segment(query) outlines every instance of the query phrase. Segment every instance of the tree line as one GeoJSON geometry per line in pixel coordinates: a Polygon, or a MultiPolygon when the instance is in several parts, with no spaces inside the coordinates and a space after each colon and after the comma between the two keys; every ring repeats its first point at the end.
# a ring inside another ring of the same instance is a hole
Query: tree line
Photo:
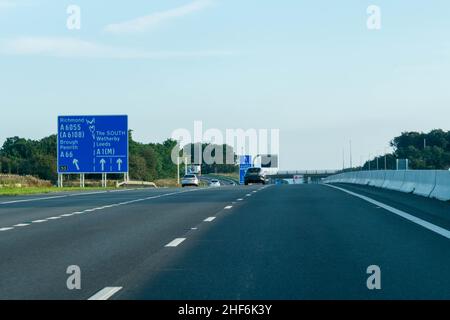
{"type": "MultiPolygon", "coordinates": [[[[0,173],[8,174],[29,175],[45,180],[57,182],[57,135],[52,135],[39,140],[34,140],[17,137],[13,137],[7,138],[0,150],[0,173]]],[[[134,180],[147,181],[152,181],[160,179],[176,178],[177,170],[177,166],[172,160],[172,150],[177,147],[177,142],[173,140],[169,139],[161,143],[141,143],[133,140],[132,131],[129,131],[129,168],[130,178],[134,180]]],[[[202,173],[223,173],[234,172],[237,166],[233,164],[202,164],[202,173]]],[[[235,156],[231,147],[224,145],[219,147],[235,156]]],[[[111,175],[112,179],[120,179],[120,176],[115,177],[111,175]]],[[[202,150],[208,146],[203,145],[202,150]]],[[[89,179],[90,175],[85,178],[89,179]]]]}
{"type": "Polygon", "coordinates": [[[450,131],[445,131],[438,128],[427,133],[421,132],[404,132],[399,136],[395,137],[389,144],[394,150],[394,152],[382,156],[376,157],[365,163],[363,169],[368,171],[369,167],[373,170],[377,168],[384,169],[386,164],[387,169],[396,169],[396,159],[408,159],[410,169],[419,170],[448,170],[450,167],[450,131]]]}

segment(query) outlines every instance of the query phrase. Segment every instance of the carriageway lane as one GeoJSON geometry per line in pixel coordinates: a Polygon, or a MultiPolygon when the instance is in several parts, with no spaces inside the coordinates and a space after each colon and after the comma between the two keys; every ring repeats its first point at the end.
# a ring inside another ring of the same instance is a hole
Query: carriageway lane
{"type": "MultiPolygon", "coordinates": [[[[239,206],[238,199],[257,187],[250,188],[236,187],[228,187],[213,189],[185,189],[176,194],[102,209],[77,215],[30,225],[0,233],[0,299],[87,299],[103,288],[116,284],[125,276],[135,273],[139,266],[150,262],[157,265],[162,263],[171,256],[164,246],[173,240],[190,232],[194,232],[193,227],[208,228],[204,220],[223,211],[226,206],[231,205],[239,206]],[[66,270],[69,265],[78,265],[81,269],[82,279],[81,284],[82,290],[69,291],[66,286],[67,275],[66,270]]],[[[113,197],[125,196],[125,192],[112,196],[111,202],[119,201],[113,197]]],[[[88,199],[104,206],[106,199],[96,200],[88,199]]],[[[134,194],[128,201],[141,197],[141,194],[134,194]]],[[[51,202],[41,202],[44,210],[51,202]]]]}
{"type": "Polygon", "coordinates": [[[36,197],[20,197],[5,201],[0,196],[0,229],[12,227],[18,224],[29,224],[34,221],[38,221],[67,214],[82,212],[85,210],[93,209],[139,199],[144,199],[150,197],[156,197],[181,191],[182,190],[173,188],[171,189],[145,189],[100,191],[85,193],[81,192],[61,195],[52,195],[36,197]]]}
{"type": "Polygon", "coordinates": [[[300,185],[296,186],[275,186],[255,194],[241,205],[215,221],[210,228],[192,235],[178,247],[173,249],[172,258],[164,267],[147,273],[145,268],[122,279],[123,288],[113,299],[441,299],[450,299],[450,269],[449,240],[405,219],[365,201],[338,190],[322,185],[300,185]],[[382,290],[377,291],[368,290],[366,283],[368,277],[367,266],[378,265],[381,269],[382,290]]]}
{"type": "Polygon", "coordinates": [[[368,186],[349,184],[332,184],[345,189],[374,199],[388,205],[412,214],[417,217],[449,230],[450,230],[450,202],[441,201],[436,199],[432,199],[417,195],[368,186]]]}

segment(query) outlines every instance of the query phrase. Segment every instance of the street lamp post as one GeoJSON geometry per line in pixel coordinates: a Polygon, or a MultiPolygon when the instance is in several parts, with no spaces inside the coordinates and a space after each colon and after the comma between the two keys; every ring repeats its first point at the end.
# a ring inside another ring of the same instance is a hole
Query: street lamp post
{"type": "Polygon", "coordinates": [[[349,150],[350,154],[350,169],[353,169],[353,164],[352,149],[352,140],[349,141],[350,151],[349,150]]]}

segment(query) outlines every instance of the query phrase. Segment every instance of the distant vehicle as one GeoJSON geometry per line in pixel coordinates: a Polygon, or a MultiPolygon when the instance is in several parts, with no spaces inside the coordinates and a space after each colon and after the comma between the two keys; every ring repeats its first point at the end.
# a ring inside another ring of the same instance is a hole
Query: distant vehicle
{"type": "Polygon", "coordinates": [[[253,167],[247,170],[245,175],[244,178],[244,184],[247,185],[251,183],[257,183],[266,184],[267,180],[265,174],[261,168],[253,167]]]}
{"type": "Polygon", "coordinates": [[[187,172],[189,174],[194,174],[198,176],[201,176],[201,166],[199,165],[190,165],[189,167],[188,165],[187,172]]]}
{"type": "Polygon", "coordinates": [[[190,186],[194,186],[198,187],[199,185],[199,180],[195,174],[187,174],[182,178],[181,183],[182,187],[190,186]]]}
{"type": "Polygon", "coordinates": [[[216,179],[212,179],[209,184],[210,187],[219,187],[221,186],[220,181],[216,179]]]}

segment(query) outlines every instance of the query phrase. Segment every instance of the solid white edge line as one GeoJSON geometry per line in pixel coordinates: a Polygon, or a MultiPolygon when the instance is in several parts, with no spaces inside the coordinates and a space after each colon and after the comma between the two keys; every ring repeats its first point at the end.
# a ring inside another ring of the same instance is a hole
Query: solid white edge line
{"type": "Polygon", "coordinates": [[[88,299],[89,300],[107,300],[112,296],[122,289],[124,287],[105,287],[105,288],[101,290],[88,299]]]}
{"type": "Polygon", "coordinates": [[[365,196],[349,191],[345,189],[327,184],[324,185],[339,190],[370,203],[371,203],[399,216],[407,220],[425,228],[446,238],[450,240],[450,231],[448,230],[421,219],[408,213],[384,204],[380,202],[365,196]]]}
{"type": "Polygon", "coordinates": [[[177,238],[175,239],[166,245],[165,247],[176,247],[186,240],[186,238],[177,238]]]}
{"type": "MultiPolygon", "coordinates": [[[[90,195],[95,195],[108,193],[113,192],[120,192],[118,191],[111,190],[109,191],[87,192],[85,193],[81,192],[79,193],[62,195],[38,198],[25,199],[9,201],[4,202],[0,202],[0,205],[4,205],[11,204],[27,202],[38,201],[56,199],[70,197],[74,197],[90,195]]],[[[196,191],[198,189],[193,189],[195,190],[191,190],[182,192],[176,192],[169,194],[165,194],[161,196],[164,196],[181,193],[188,192],[196,191]]],[[[138,189],[127,189],[126,191],[133,191],[138,189]]],[[[126,190],[119,190],[121,191],[125,191],[126,190]]]]}
{"type": "Polygon", "coordinates": [[[62,198],[69,197],[66,195],[61,196],[48,197],[40,198],[36,198],[28,199],[18,200],[2,202],[1,201],[0,205],[11,204],[20,203],[36,201],[46,200],[62,198]]]}

